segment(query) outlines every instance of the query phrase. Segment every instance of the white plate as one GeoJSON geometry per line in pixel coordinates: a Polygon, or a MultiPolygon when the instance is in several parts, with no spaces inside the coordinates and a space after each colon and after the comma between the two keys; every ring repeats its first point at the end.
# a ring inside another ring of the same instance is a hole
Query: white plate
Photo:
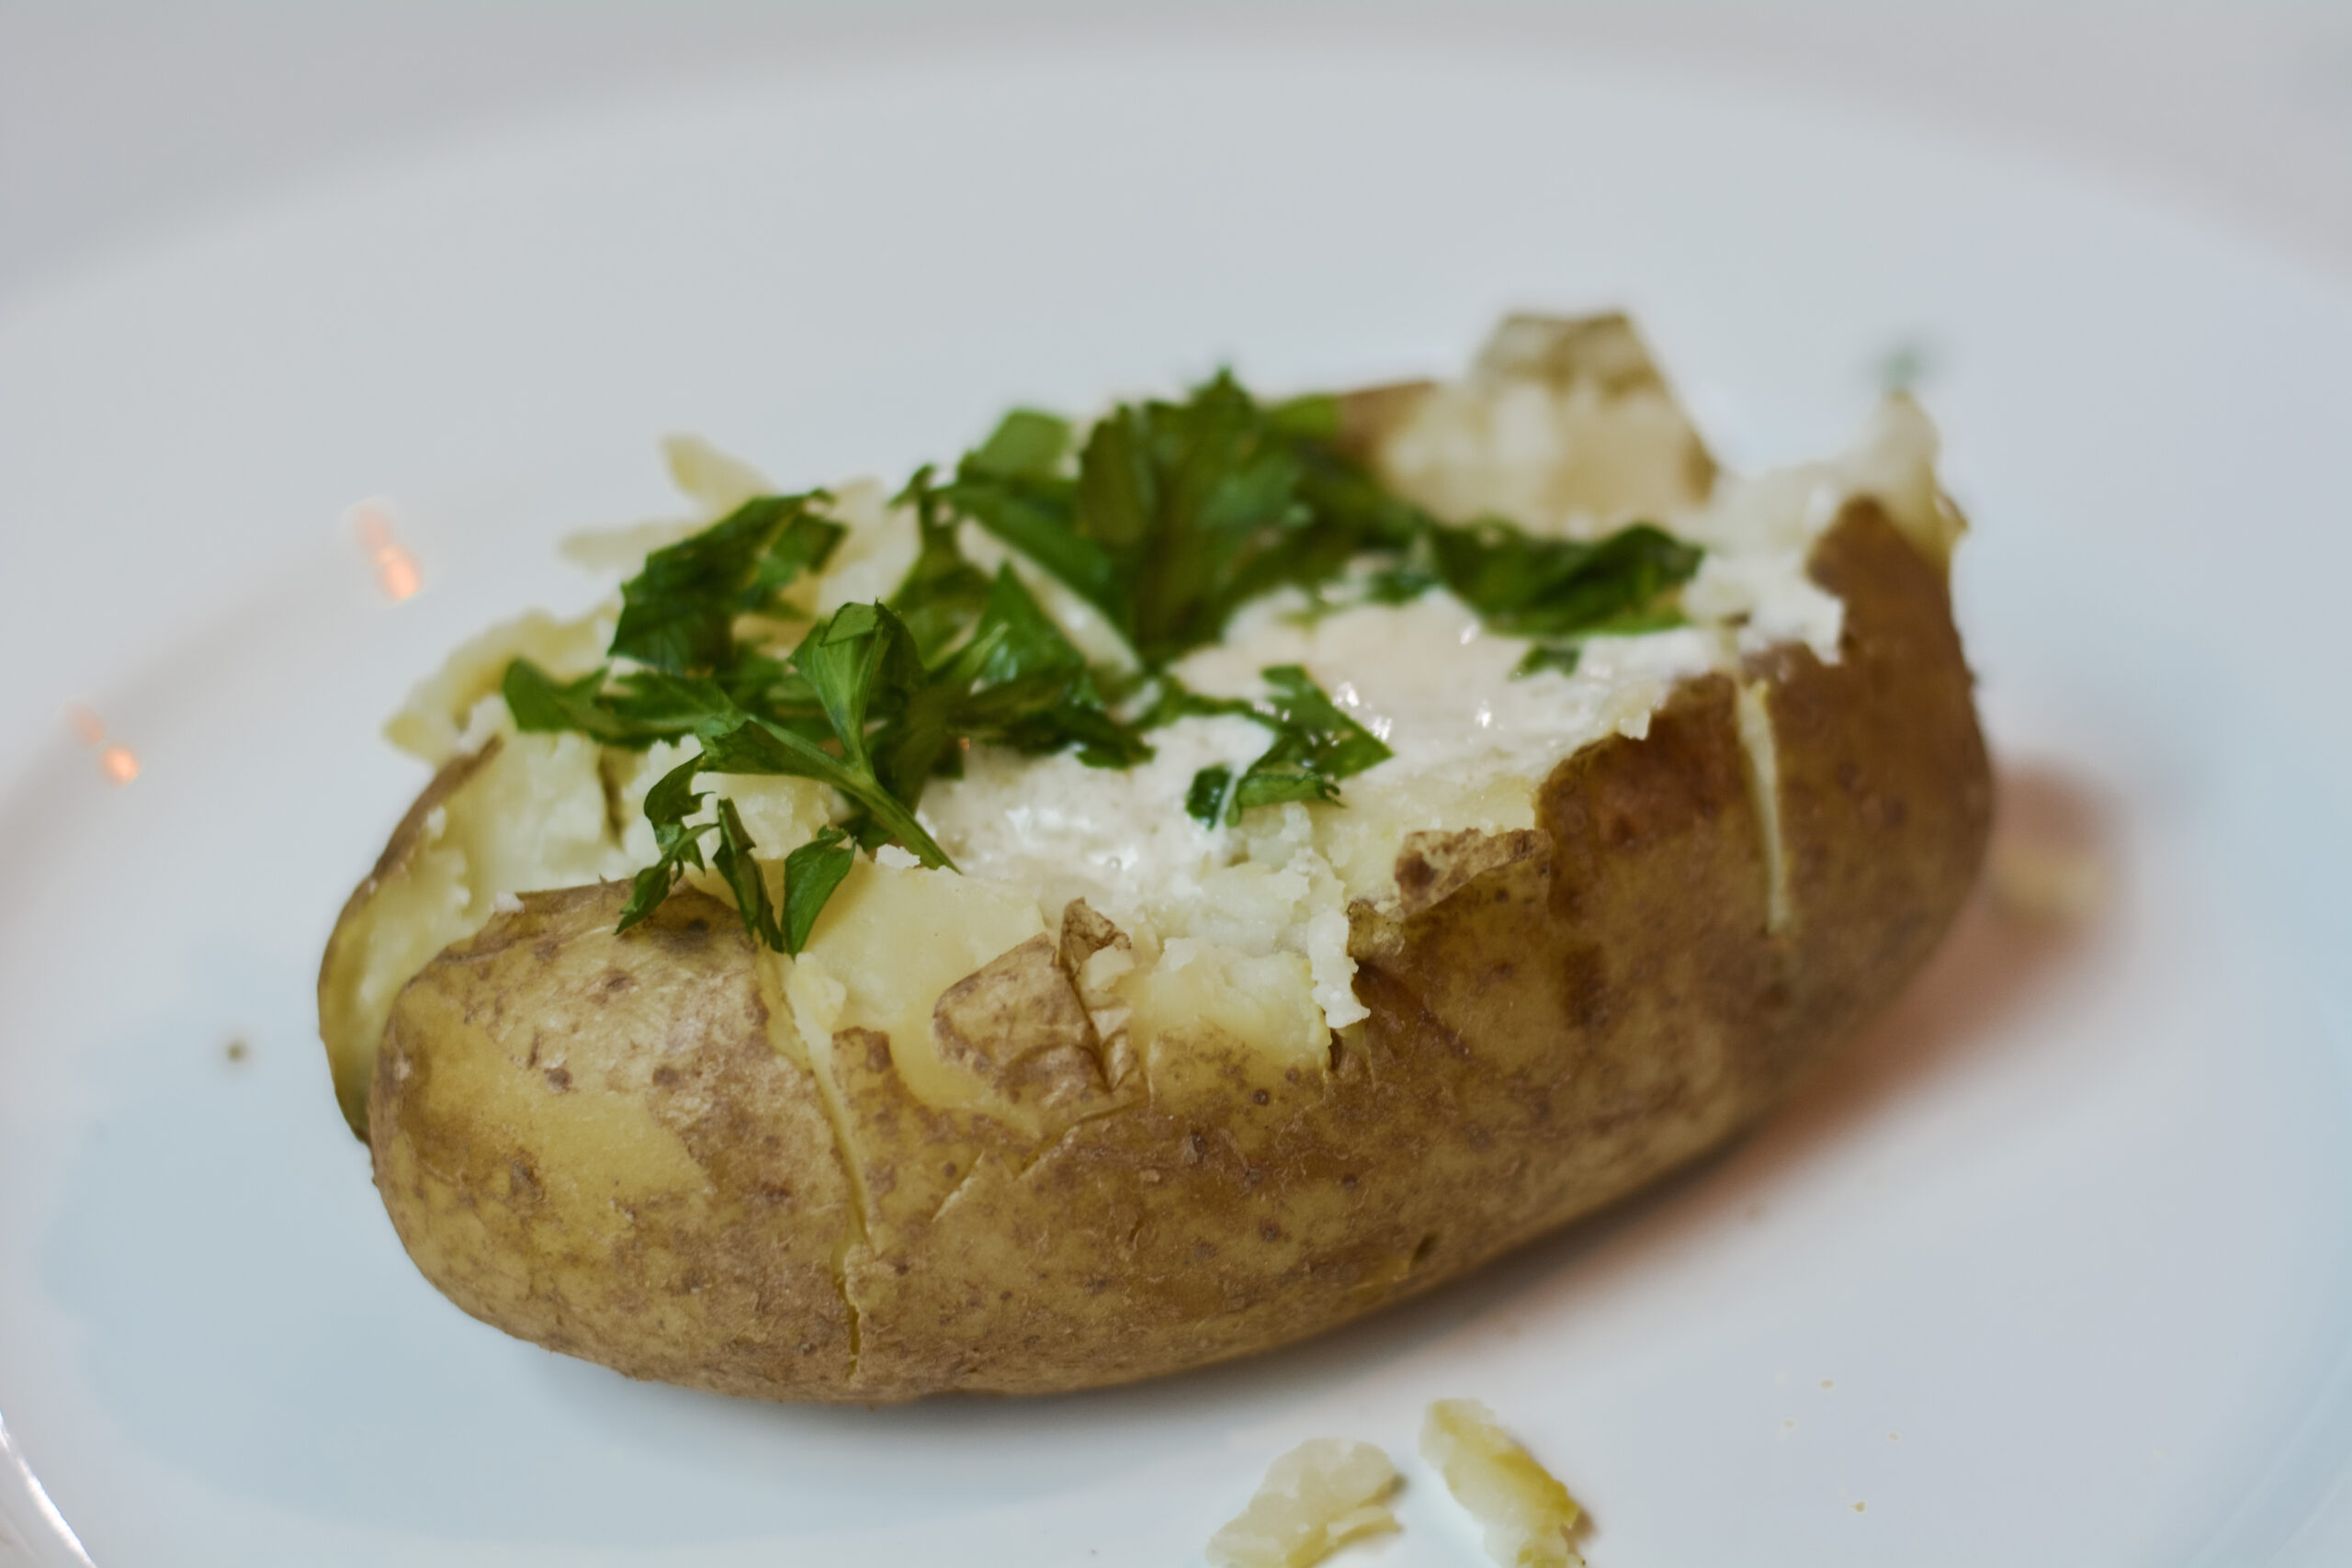
{"type": "Polygon", "coordinates": [[[2340,471],[2352,424],[2352,304],[2280,263],[2027,167],[1709,85],[1558,60],[1388,48],[1244,55],[1110,43],[946,65],[833,67],[454,147],[14,305],[0,324],[0,1366],[2,1562],[269,1565],[1184,1562],[1295,1438],[1359,1435],[1408,1460],[1405,1533],[1360,1555],[1390,1567],[1478,1561],[1470,1529],[1408,1453],[1430,1396],[1484,1396],[1590,1502],[1596,1564],[2352,1561],[2345,1478],[2352,1447],[2352,1109],[2346,1092],[2351,778],[2339,603],[2352,573],[2340,471]],[[337,904],[419,778],[375,738],[378,720],[456,637],[524,604],[591,596],[549,554],[558,533],[663,507],[654,435],[698,429],[797,483],[954,451],[1012,399],[1078,404],[1235,362],[1267,385],[1329,384],[1454,366],[1502,307],[1634,305],[1725,451],[1744,462],[1827,447],[1864,412],[1874,362],[1907,339],[1929,345],[1952,485],[1978,519],[1959,583],[1991,728],[2021,787],[2099,814],[2114,876],[2104,919],[2048,939],[1978,910],[1893,1018],[1760,1134],[1653,1195],[1419,1303],[1298,1349],[1128,1392],[872,1411],[764,1407],[639,1384],[503,1337],[447,1306],[404,1261],[332,1103],[311,1012],[314,957],[337,904]],[[389,495],[426,589],[396,608],[379,596],[341,512],[389,495]],[[144,767],[116,789],[58,715],[85,697],[144,767]]]}

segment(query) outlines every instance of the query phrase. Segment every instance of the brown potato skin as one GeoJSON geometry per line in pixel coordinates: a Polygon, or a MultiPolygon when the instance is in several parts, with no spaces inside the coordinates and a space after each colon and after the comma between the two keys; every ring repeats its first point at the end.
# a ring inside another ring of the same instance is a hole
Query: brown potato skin
{"type": "Polygon", "coordinates": [[[812,1077],[773,1048],[752,948],[731,907],[699,892],[681,889],[626,939],[613,933],[625,883],[545,893],[439,955],[400,995],[378,1056],[369,1116],[377,1187],[419,1269],[463,1309],[519,1337],[642,1377],[770,1396],[784,1383],[837,1387],[852,1367],[851,1317],[834,1280],[833,1255],[854,1207],[812,1077]]]}
{"type": "MultiPolygon", "coordinates": [[[[370,1121],[379,1190],[417,1265],[461,1307],[515,1335],[636,1374],[764,1398],[875,1403],[955,1390],[1042,1393],[1146,1378],[1297,1340],[1440,1282],[1649,1182],[1754,1121],[1892,996],[1932,949],[1974,881],[1990,823],[1991,781],[1943,578],[1870,502],[1854,503],[1820,542],[1811,570],[1847,606],[1840,661],[1782,647],[1753,661],[1746,678],[1769,684],[1792,921],[1768,933],[1768,870],[1728,677],[1686,682],[1639,741],[1611,738],[1562,761],[1541,788],[1534,832],[1416,836],[1398,861],[1399,907],[1351,911],[1365,1025],[1337,1041],[1329,1074],[1287,1073],[1216,1029],[1153,1043],[1140,1065],[1057,1002],[1069,976],[1043,940],[989,967],[1058,1032],[1018,1060],[1044,1132],[923,1106],[901,1087],[884,1035],[846,1030],[832,1043],[845,1137],[829,1124],[813,1075],[777,1037],[780,1002],[727,907],[695,894],[673,897],[646,931],[614,936],[620,885],[537,896],[435,961],[401,993],[378,1065],[370,1121]],[[617,1195],[599,1132],[679,1141],[674,1179],[617,1195]]],[[[993,990],[957,1004],[993,1018],[993,990]]]]}

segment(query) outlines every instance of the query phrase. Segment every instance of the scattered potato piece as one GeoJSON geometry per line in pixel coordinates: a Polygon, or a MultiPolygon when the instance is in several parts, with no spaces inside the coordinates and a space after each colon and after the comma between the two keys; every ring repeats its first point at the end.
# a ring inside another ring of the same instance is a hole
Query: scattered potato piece
{"type": "Polygon", "coordinates": [[[757,496],[775,492],[775,487],[752,466],[691,434],[672,434],[662,439],[662,450],[674,485],[694,504],[696,515],[690,518],[650,521],[630,525],[573,531],[560,540],[560,551],[570,562],[592,571],[627,578],[636,575],[649,552],[674,544],[757,496]]]}
{"type": "Polygon", "coordinates": [[[1317,1438],[1306,1441],[1272,1461],[1260,1488],[1241,1515],[1220,1529],[1207,1544],[1207,1561],[1215,1568],[1307,1568],[1354,1538],[1398,1528],[1384,1499],[1397,1486],[1398,1475],[1385,1453],[1374,1445],[1348,1439],[1317,1438]]]}
{"type": "Polygon", "coordinates": [[[773,493],[775,488],[755,468],[693,434],[672,434],[663,439],[662,448],[673,481],[681,491],[695,502],[713,518],[723,516],[755,496],[773,493]]]}
{"type": "MultiPolygon", "coordinates": [[[[494,721],[486,732],[476,725],[477,709],[498,692],[510,661],[524,656],[561,678],[571,679],[598,666],[612,625],[596,615],[562,622],[537,610],[490,628],[455,649],[440,671],[418,684],[384,729],[391,743],[437,768],[461,753],[479,750],[496,728],[494,721]]],[[[503,703],[496,703],[494,718],[504,716],[503,703]]]]}
{"type": "Polygon", "coordinates": [[[1563,1568],[1584,1562],[1571,1547],[1569,1536],[1582,1511],[1562,1484],[1503,1431],[1486,1404],[1474,1399],[1435,1401],[1429,1409],[1419,1443],[1422,1458],[1439,1470],[1453,1496],[1485,1526],[1485,1547],[1490,1558],[1506,1568],[1563,1568]]]}
{"type": "Polygon", "coordinates": [[[571,564],[594,573],[622,579],[636,576],[648,554],[673,544],[707,525],[705,520],[699,517],[656,520],[631,525],[576,530],[562,536],[558,544],[559,553],[571,564]]]}

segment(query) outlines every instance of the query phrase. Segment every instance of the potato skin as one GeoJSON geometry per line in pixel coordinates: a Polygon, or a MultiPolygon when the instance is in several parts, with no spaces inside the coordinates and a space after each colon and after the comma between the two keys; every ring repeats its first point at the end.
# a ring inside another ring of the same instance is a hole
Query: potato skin
{"type": "Polygon", "coordinates": [[[404,1244],[423,1272],[469,1313],[526,1338],[647,1378],[771,1396],[784,1381],[838,1386],[854,1362],[852,1318],[835,1282],[834,1256],[853,1206],[824,1109],[809,1072],[773,1049],[752,950],[732,908],[706,894],[682,889],[626,941],[612,934],[625,884],[542,893],[435,958],[401,994],[377,1058],[369,1116],[377,1185],[404,1244]]]}
{"type": "Polygon", "coordinates": [[[379,1190],[418,1267],[464,1309],[518,1336],[636,1374],[768,1398],[877,1403],[954,1390],[1039,1393],[1135,1380],[1275,1347],[1434,1285],[1639,1187],[1751,1122],[1891,997],[1934,946],[1973,882],[1990,822],[1991,780],[1942,575],[1868,502],[1851,504],[1815,547],[1811,572],[1847,605],[1840,661],[1782,647],[1752,660],[1743,679],[1763,685],[1776,749],[1789,919],[1768,931],[1770,868],[1730,677],[1686,682],[1638,741],[1613,738],[1565,758],[1541,787],[1532,832],[1414,836],[1398,860],[1399,905],[1351,911],[1363,1028],[1336,1040],[1328,1073],[1287,1069],[1211,1026],[1124,1055],[1057,991],[1072,984],[1071,942],[1027,943],[944,998],[938,1030],[1019,1078],[1034,1126],[922,1104],[899,1081],[886,1035],[845,1029],[831,1039],[831,1110],[763,960],[718,901],[681,893],[643,931],[615,936],[620,884],[537,896],[432,963],[399,996],[378,1063],[370,1121],[379,1190]],[[1030,1043],[957,1020],[1039,1019],[1030,1043]]]}

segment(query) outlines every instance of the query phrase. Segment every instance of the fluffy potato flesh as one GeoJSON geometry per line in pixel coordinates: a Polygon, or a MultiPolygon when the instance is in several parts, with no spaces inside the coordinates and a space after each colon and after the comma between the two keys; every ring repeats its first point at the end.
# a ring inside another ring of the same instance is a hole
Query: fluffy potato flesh
{"type": "Polygon", "coordinates": [[[1373,1444],[1344,1439],[1316,1438],[1276,1459],[1244,1512],[1215,1533],[1204,1553],[1212,1568],[1311,1568],[1348,1541],[1398,1528],[1385,1500],[1400,1481],[1387,1456],[1373,1444]]]}
{"type": "Polygon", "coordinates": [[[560,888],[628,873],[601,788],[599,749],[573,736],[507,736],[447,761],[403,819],[368,878],[355,891],[335,928],[323,958],[319,987],[321,1016],[339,1103],[355,1130],[363,1136],[376,1049],[400,986],[447,944],[478,931],[496,909],[501,895],[521,889],[560,888]]]}
{"type": "MultiPolygon", "coordinates": [[[[636,1374],[757,1397],[872,1403],[955,1390],[1042,1393],[1147,1378],[1298,1339],[1429,1287],[1635,1189],[1752,1122],[1890,997],[1929,952],[1974,879],[1990,815],[1990,780],[1945,586],[1943,525],[1930,494],[1851,499],[1804,554],[1792,635],[1771,635],[1760,609],[1707,672],[1679,677],[1532,773],[1363,790],[1357,807],[1271,810],[1186,910],[1157,921],[972,877],[861,859],[797,961],[754,947],[713,889],[679,892],[647,926],[616,936],[638,799],[665,758],[600,760],[586,817],[503,839],[502,779],[563,762],[524,737],[445,768],[344,916],[322,976],[322,1029],[395,1226],[424,1273],[467,1311],[518,1336],[636,1374]]],[[[764,820],[813,831],[822,800],[763,798],[764,820]]],[[[1377,419],[1418,419],[1408,388],[1377,419]]]]}
{"type": "Polygon", "coordinates": [[[1564,1485],[1504,1431],[1487,1407],[1476,1400],[1454,1399],[1435,1402],[1428,1412],[1420,1439],[1420,1454],[1439,1472],[1454,1496],[1484,1527],[1484,1544],[1490,1558],[1503,1568],[1570,1568],[1584,1562],[1573,1550],[1570,1538],[1583,1512],[1564,1485]]]}

